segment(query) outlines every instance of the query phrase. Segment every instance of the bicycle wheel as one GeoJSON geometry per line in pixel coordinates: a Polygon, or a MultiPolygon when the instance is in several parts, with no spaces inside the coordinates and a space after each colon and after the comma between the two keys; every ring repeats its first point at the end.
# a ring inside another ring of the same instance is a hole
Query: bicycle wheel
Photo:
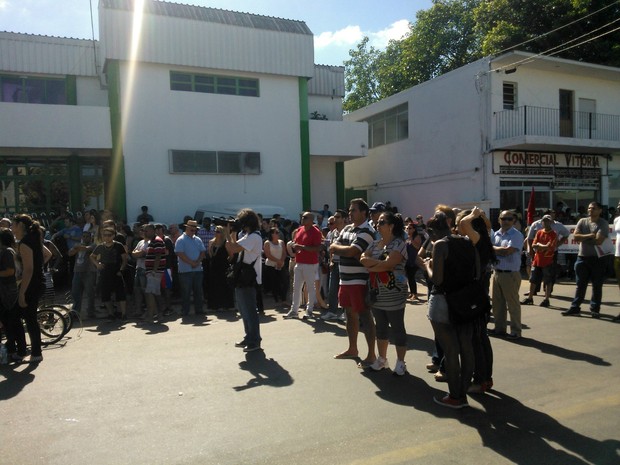
{"type": "Polygon", "coordinates": [[[62,314],[65,320],[65,324],[66,328],[65,333],[67,333],[72,329],[74,322],[75,317],[72,315],[71,308],[65,305],[59,304],[49,304],[47,305],[40,306],[40,310],[45,309],[49,309],[54,310],[62,314]]]}
{"type": "Polygon", "coordinates": [[[37,311],[37,319],[39,324],[41,335],[41,342],[44,346],[58,342],[66,333],[66,321],[63,315],[59,311],[48,308],[42,308],[37,311]]]}

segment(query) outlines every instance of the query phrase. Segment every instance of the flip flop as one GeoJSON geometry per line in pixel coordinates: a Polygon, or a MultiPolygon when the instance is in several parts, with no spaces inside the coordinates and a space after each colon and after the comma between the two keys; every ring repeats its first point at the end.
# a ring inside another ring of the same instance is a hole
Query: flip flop
{"type": "Polygon", "coordinates": [[[333,356],[334,359],[354,359],[358,358],[358,354],[354,355],[345,353],[341,353],[333,356]]]}

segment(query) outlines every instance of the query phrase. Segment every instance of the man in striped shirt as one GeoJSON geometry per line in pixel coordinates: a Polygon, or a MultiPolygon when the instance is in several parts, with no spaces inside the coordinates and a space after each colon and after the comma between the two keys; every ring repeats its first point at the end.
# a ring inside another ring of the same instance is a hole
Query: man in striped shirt
{"type": "Polygon", "coordinates": [[[165,246],[164,240],[156,235],[154,224],[148,224],[144,226],[145,241],[148,243],[146,250],[145,261],[145,272],[147,281],[146,283],[145,294],[147,309],[147,320],[152,321],[154,316],[159,314],[158,308],[161,306],[161,285],[162,275],[166,268],[166,256],[167,250],[165,246]]]}
{"type": "Polygon", "coordinates": [[[339,270],[340,274],[340,286],[338,294],[339,305],[346,310],[347,318],[347,331],[349,343],[347,350],[334,356],[338,359],[357,358],[358,354],[357,340],[361,321],[368,346],[368,355],[359,365],[366,366],[371,364],[376,360],[375,349],[375,341],[376,337],[374,321],[366,302],[368,271],[360,262],[361,254],[373,243],[374,231],[368,222],[369,206],[362,198],[351,200],[349,210],[350,224],[344,227],[338,238],[330,247],[330,253],[340,256],[339,270]]]}

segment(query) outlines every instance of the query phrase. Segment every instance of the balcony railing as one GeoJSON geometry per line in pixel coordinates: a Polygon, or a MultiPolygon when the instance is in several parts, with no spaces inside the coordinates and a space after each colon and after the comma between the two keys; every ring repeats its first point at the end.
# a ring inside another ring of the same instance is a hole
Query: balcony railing
{"type": "Polygon", "coordinates": [[[557,109],[529,106],[524,106],[511,110],[500,111],[494,114],[495,124],[495,140],[504,139],[527,135],[554,137],[568,137],[580,139],[615,141],[620,141],[620,115],[610,115],[578,111],[568,112],[557,109]]]}

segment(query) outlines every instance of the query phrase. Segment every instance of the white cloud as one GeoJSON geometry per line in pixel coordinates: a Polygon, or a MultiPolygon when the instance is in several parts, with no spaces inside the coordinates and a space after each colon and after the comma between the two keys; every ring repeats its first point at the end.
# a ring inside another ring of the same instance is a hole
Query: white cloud
{"type": "Polygon", "coordinates": [[[314,38],[315,49],[323,49],[331,47],[344,47],[351,48],[360,42],[364,36],[368,36],[370,40],[370,44],[376,48],[382,49],[386,47],[389,41],[393,39],[396,40],[400,39],[409,32],[409,20],[403,19],[393,23],[385,29],[376,32],[368,31],[362,31],[359,25],[354,26],[350,25],[344,28],[334,32],[330,31],[323,32],[314,38]]]}
{"type": "Polygon", "coordinates": [[[10,4],[9,0],[0,0],[0,10],[4,10],[8,8],[10,5],[10,4]]]}
{"type": "Polygon", "coordinates": [[[331,46],[351,46],[361,41],[363,37],[363,34],[359,26],[349,26],[334,32],[328,31],[322,33],[314,38],[314,42],[315,48],[323,48],[331,46]]]}
{"type": "Polygon", "coordinates": [[[390,40],[399,40],[409,32],[409,20],[403,19],[395,22],[385,29],[374,33],[369,33],[370,44],[376,48],[382,49],[385,48],[390,40]]]}

